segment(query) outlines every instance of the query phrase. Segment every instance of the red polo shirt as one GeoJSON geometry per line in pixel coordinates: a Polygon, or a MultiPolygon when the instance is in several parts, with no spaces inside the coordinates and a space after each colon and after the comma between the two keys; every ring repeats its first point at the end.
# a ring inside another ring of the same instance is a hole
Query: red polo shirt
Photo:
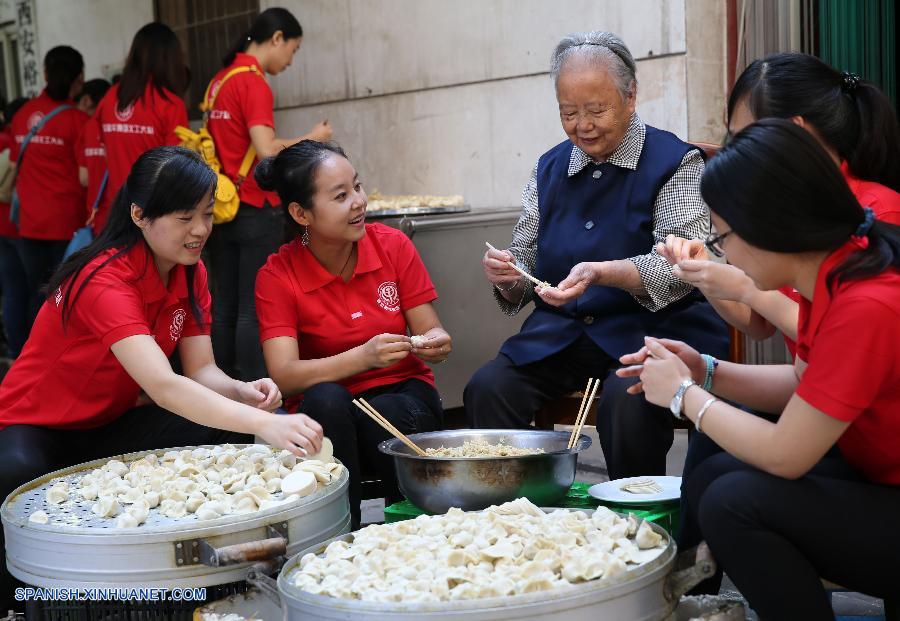
{"type": "Polygon", "coordinates": [[[96,116],[90,119],[84,127],[79,144],[79,166],[86,167],[88,174],[88,182],[86,196],[86,212],[88,218],[96,201],[97,207],[97,212],[93,219],[92,226],[95,235],[99,234],[106,222],[112,198],[107,186],[99,197],[103,178],[107,171],[106,151],[102,141],[99,125],[96,116]]]}
{"type": "MultiPolygon", "coordinates": [[[[168,286],[163,284],[146,245],[139,242],[132,250],[98,269],[82,290],[64,330],[61,319],[62,294],[58,289],[54,297],[43,304],[25,347],[0,386],[0,428],[15,424],[27,424],[58,428],[92,428],[109,423],[134,406],[140,389],[109,349],[114,343],[133,335],[151,334],[167,357],[171,355],[181,337],[209,334],[210,304],[206,271],[202,263],[198,263],[193,284],[194,294],[204,320],[199,324],[195,321],[190,307],[185,267],[178,265],[171,271],[168,286]]],[[[92,260],[80,273],[73,291],[77,291],[86,276],[116,252],[110,249],[92,260]]]]}
{"type": "Polygon", "coordinates": [[[797,355],[808,363],[796,392],[809,404],[833,418],[852,423],[837,442],[846,461],[872,481],[900,486],[900,349],[900,272],[891,269],[872,278],[844,282],[829,293],[825,280],[828,273],[859,247],[849,242],[828,256],[820,268],[812,303],[801,298],[797,355]]]}
{"type": "MultiPolygon", "coordinates": [[[[79,182],[77,156],[77,143],[88,116],[83,112],[73,108],[58,113],[44,125],[28,144],[16,181],[16,187],[20,203],[19,230],[22,237],[45,240],[69,240],[78,228],[84,225],[84,189],[79,182]]],[[[45,92],[24,104],[11,120],[15,139],[10,149],[10,158],[14,163],[18,158],[21,145],[29,130],[47,114],[63,104],[75,105],[73,101],[55,101],[45,92]]]]}
{"type": "Polygon", "coordinates": [[[174,132],[176,125],[189,126],[185,104],[179,96],[163,88],[164,96],[149,82],[142,95],[124,110],[118,110],[118,84],[111,87],[98,105],[94,116],[100,125],[101,140],[106,149],[109,169],[108,193],[113,198],[125,182],[132,166],[145,151],[155,147],[177,145],[181,142],[174,132]]]}
{"type": "MultiPolygon", "coordinates": [[[[437,299],[433,284],[412,242],[401,232],[381,224],[366,224],[366,234],[358,243],[358,261],[350,282],[329,273],[298,239],[281,247],[258,273],[256,284],[256,306],[259,319],[261,341],[284,336],[298,339],[300,359],[319,359],[343,353],[382,333],[407,334],[408,327],[403,312],[437,299]]],[[[410,354],[393,365],[367,371],[340,381],[354,395],[374,387],[391,384],[414,378],[434,384],[433,372],[417,356],[410,354]]]]}
{"type": "MultiPolygon", "coordinates": [[[[207,127],[215,142],[217,154],[225,174],[232,180],[236,180],[243,159],[251,143],[249,131],[254,126],[267,126],[274,129],[274,96],[265,78],[264,73],[256,58],[244,53],[238,53],[233,63],[216,74],[211,81],[210,98],[215,94],[214,108],[209,111],[207,127]],[[238,73],[227,80],[218,93],[218,84],[230,70],[243,66],[255,66],[256,72],[238,73]]],[[[253,172],[258,161],[258,157],[253,163],[239,190],[240,202],[262,208],[267,200],[272,208],[281,204],[276,192],[266,192],[260,189],[254,177],[253,172]]]]}

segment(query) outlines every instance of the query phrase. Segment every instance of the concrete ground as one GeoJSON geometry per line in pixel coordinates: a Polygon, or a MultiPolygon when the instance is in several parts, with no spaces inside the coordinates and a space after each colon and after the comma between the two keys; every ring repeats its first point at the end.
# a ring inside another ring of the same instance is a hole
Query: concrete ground
{"type": "MultiPolygon", "coordinates": [[[[832,597],[833,605],[838,621],[844,618],[875,620],[884,616],[883,604],[881,600],[856,593],[842,592],[835,592],[832,597]]],[[[603,482],[609,480],[604,459],[595,427],[584,427],[584,433],[593,439],[591,447],[580,455],[576,476],[576,480],[591,483],[603,482]]],[[[667,475],[680,476],[687,449],[687,430],[676,430],[674,443],[667,457],[667,475]]],[[[365,500],[362,509],[362,523],[384,522],[384,502],[379,500],[365,500]]],[[[739,592],[726,575],[720,594],[739,597],[739,592]]],[[[747,621],[756,621],[756,614],[749,610],[747,621]]],[[[572,429],[566,426],[557,426],[557,429],[572,429]]]]}

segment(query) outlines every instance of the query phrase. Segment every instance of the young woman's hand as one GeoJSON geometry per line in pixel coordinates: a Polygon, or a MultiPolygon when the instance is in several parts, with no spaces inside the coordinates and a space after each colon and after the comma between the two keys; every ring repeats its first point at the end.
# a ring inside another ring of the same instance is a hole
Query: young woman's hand
{"type": "Polygon", "coordinates": [[[452,340],[449,334],[441,328],[434,328],[420,337],[421,341],[412,340],[417,346],[413,346],[412,353],[427,363],[436,364],[440,363],[447,359],[452,351],[452,340]]]}
{"type": "Polygon", "coordinates": [[[237,382],[237,392],[240,401],[248,405],[267,411],[273,411],[282,405],[282,395],[274,381],[269,378],[262,378],[251,382],[237,382]]]}
{"type": "Polygon", "coordinates": [[[561,306],[583,295],[589,286],[600,279],[601,263],[591,262],[584,262],[575,265],[570,271],[569,275],[555,287],[536,287],[534,292],[545,302],[554,306],[561,306]]]}
{"type": "Polygon", "coordinates": [[[290,451],[298,456],[315,455],[321,450],[323,431],[321,426],[315,421],[304,414],[296,414],[280,415],[272,414],[266,415],[256,434],[272,446],[290,451]]]}
{"type": "Polygon", "coordinates": [[[640,374],[640,384],[647,400],[651,403],[667,408],[683,380],[690,379],[697,380],[688,365],[681,359],[679,354],[671,351],[658,340],[649,337],[645,338],[647,352],[640,374]]]}
{"type": "Polygon", "coordinates": [[[678,278],[697,287],[706,297],[723,300],[729,300],[746,303],[753,294],[759,291],[752,280],[740,269],[732,265],[702,260],[684,260],[673,268],[673,274],[678,278]]]}
{"type": "Polygon", "coordinates": [[[647,389],[643,386],[643,375],[648,359],[652,358],[650,346],[653,343],[677,357],[689,373],[684,377],[689,377],[699,384],[704,382],[706,371],[706,365],[699,352],[683,342],[666,339],[657,339],[650,337],[645,337],[645,346],[637,352],[624,355],[619,359],[622,364],[629,365],[616,371],[616,375],[620,377],[641,377],[641,381],[628,388],[627,392],[631,394],[639,394],[647,389]]]}
{"type": "Polygon", "coordinates": [[[709,257],[703,241],[697,239],[693,240],[688,240],[671,234],[666,237],[665,242],[659,242],[656,246],[657,253],[665,259],[670,265],[674,266],[683,261],[690,259],[708,261],[709,257]]]}
{"type": "Polygon", "coordinates": [[[373,337],[362,346],[362,353],[367,368],[383,368],[393,364],[405,358],[412,349],[411,340],[407,335],[381,334],[373,337]]]}

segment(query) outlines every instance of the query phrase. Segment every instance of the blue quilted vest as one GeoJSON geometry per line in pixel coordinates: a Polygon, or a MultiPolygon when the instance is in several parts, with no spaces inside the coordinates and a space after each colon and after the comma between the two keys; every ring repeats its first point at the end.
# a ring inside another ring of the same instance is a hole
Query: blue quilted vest
{"type": "MultiPolygon", "coordinates": [[[[686,153],[695,148],[670,133],[648,126],[637,169],[631,170],[607,163],[591,164],[570,178],[567,173],[573,143],[566,140],[540,157],[537,169],[537,183],[540,217],[535,277],[557,284],[566,277],[574,265],[580,262],[624,259],[648,253],[653,245],[652,211],[659,191],[674,174],[686,153]]],[[[729,335],[726,325],[696,289],[684,298],[656,312],[649,311],[622,289],[592,285],[582,297],[561,307],[552,307],[535,297],[536,308],[524,323],[520,332],[507,340],[500,350],[519,365],[541,360],[564,349],[585,333],[604,351],[615,358],[641,349],[645,335],[682,340],[701,352],[727,359],[729,335]]]]}

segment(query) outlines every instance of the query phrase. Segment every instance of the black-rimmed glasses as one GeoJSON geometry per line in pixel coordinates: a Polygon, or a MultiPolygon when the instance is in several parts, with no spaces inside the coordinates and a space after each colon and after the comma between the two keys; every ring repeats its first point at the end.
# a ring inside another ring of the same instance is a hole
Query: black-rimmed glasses
{"type": "Polygon", "coordinates": [[[720,258],[725,256],[724,241],[733,231],[730,230],[723,233],[715,235],[710,234],[704,242],[705,247],[715,256],[720,258]]]}

